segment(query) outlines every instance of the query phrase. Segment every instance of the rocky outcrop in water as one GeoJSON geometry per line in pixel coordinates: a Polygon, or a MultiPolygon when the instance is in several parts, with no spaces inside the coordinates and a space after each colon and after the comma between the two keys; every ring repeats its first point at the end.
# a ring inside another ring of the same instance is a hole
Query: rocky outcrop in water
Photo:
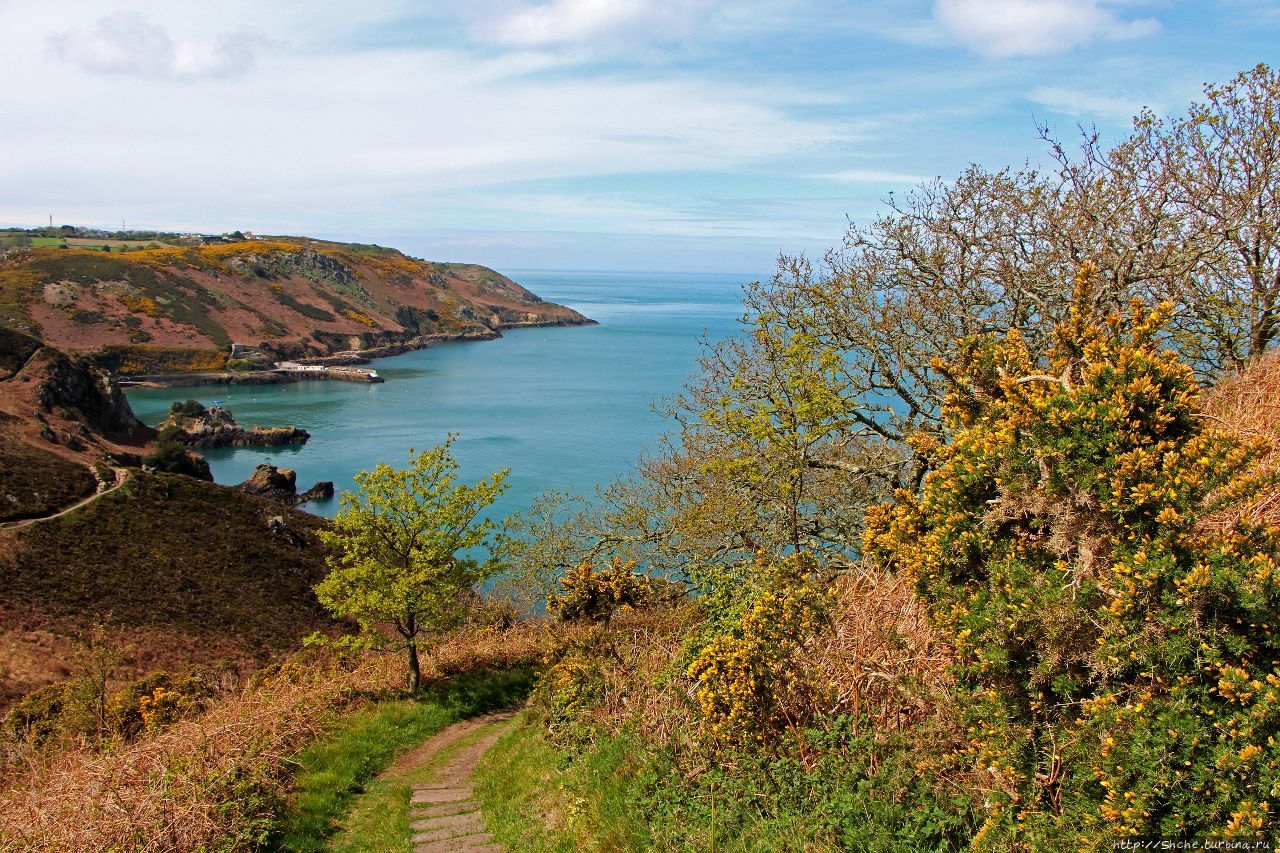
{"type": "Polygon", "coordinates": [[[191,447],[210,448],[233,446],[275,446],[305,443],[310,437],[308,431],[295,427],[262,427],[258,426],[242,427],[235,420],[229,409],[216,405],[206,408],[190,400],[187,404],[175,404],[170,416],[159,428],[163,429],[171,424],[181,428],[183,442],[191,447]]]}
{"type": "Polygon", "coordinates": [[[268,463],[257,465],[250,478],[235,488],[243,492],[293,506],[311,500],[329,499],[334,495],[334,484],[323,480],[301,494],[297,492],[296,473],[291,469],[277,467],[268,463]]]}

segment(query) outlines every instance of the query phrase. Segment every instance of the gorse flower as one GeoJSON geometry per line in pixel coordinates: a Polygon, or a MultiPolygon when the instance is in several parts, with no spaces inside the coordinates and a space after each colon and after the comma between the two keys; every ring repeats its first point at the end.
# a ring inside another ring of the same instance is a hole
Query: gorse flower
{"type": "Polygon", "coordinates": [[[1044,363],[1035,363],[1018,334],[967,340],[956,364],[937,365],[953,385],[944,412],[955,434],[950,444],[929,448],[936,468],[918,494],[900,493],[895,503],[869,513],[865,547],[872,559],[914,576],[936,626],[954,638],[956,677],[965,693],[972,749],[964,758],[999,780],[982,841],[996,848],[1018,843],[1037,850],[1087,846],[1117,835],[1253,834],[1279,829],[1269,809],[1280,793],[1275,735],[1280,734],[1280,650],[1271,631],[1280,617],[1280,591],[1275,578],[1280,542],[1277,531],[1240,524],[1218,532],[1202,523],[1225,503],[1246,499],[1270,482],[1249,473],[1267,445],[1215,427],[1201,412],[1201,391],[1191,370],[1158,343],[1169,308],[1132,306],[1129,316],[1090,321],[1093,268],[1086,265],[1078,275],[1074,305],[1044,363]]]}

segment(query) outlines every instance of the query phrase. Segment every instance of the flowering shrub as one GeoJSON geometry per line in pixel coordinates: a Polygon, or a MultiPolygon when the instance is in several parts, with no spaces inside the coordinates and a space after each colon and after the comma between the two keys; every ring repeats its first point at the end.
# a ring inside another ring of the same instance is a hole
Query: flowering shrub
{"type": "Polygon", "coordinates": [[[117,300],[131,312],[144,314],[150,317],[157,317],[160,312],[159,305],[150,297],[122,293],[117,295],[117,300]]]}
{"type": "Polygon", "coordinates": [[[177,691],[169,690],[163,687],[157,687],[151,694],[140,697],[139,702],[139,711],[144,724],[147,730],[154,731],[179,718],[182,714],[185,696],[177,691]]]}
{"type": "Polygon", "coordinates": [[[866,552],[887,567],[912,574],[938,628],[954,640],[956,666],[971,742],[961,760],[989,776],[988,819],[974,845],[1002,849],[1090,848],[1118,835],[1255,836],[1280,832],[1273,808],[1280,794],[1280,647],[1273,633],[1280,615],[1280,532],[1243,522],[1219,529],[1199,523],[1226,503],[1249,499],[1269,482],[1248,473],[1267,445],[1216,427],[1200,413],[1201,392],[1191,371],[1156,341],[1168,307],[1098,323],[1087,318],[1093,270],[1082,269],[1069,320],[1057,328],[1048,364],[1035,364],[1019,336],[970,340],[956,365],[937,365],[954,383],[944,412],[955,433],[950,445],[930,449],[937,467],[918,494],[904,494],[868,516],[866,552]]]}
{"type": "Polygon", "coordinates": [[[549,597],[546,608],[564,622],[584,621],[608,623],[619,610],[637,608],[649,603],[653,596],[653,585],[648,577],[635,572],[635,561],[625,562],[620,558],[615,558],[610,565],[597,569],[589,560],[566,572],[560,579],[561,592],[549,597]]]}
{"type": "Polygon", "coordinates": [[[797,698],[811,690],[791,664],[794,653],[825,622],[830,594],[811,581],[812,563],[806,556],[798,555],[786,559],[776,566],[759,566],[760,590],[741,620],[726,633],[714,637],[699,652],[686,673],[696,683],[695,694],[707,731],[713,740],[732,745],[760,744],[802,721],[796,719],[797,698]]]}

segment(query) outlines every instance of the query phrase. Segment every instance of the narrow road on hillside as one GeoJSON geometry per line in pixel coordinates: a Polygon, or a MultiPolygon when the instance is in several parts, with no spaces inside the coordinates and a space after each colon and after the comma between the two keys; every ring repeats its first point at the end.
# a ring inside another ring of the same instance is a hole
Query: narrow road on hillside
{"type": "Polygon", "coordinates": [[[94,494],[80,501],[53,514],[32,518],[0,523],[0,530],[20,528],[37,523],[52,520],[64,516],[81,508],[114,491],[122,486],[129,480],[130,474],[128,470],[123,468],[113,468],[115,482],[108,486],[100,480],[98,489],[94,494]]]}
{"type": "Polygon", "coordinates": [[[403,771],[432,763],[440,756],[458,747],[436,771],[431,781],[413,786],[409,812],[415,853],[495,853],[504,849],[493,840],[485,828],[479,805],[473,799],[472,778],[480,759],[508,727],[512,714],[508,711],[476,717],[450,726],[398,760],[388,772],[403,771]]]}

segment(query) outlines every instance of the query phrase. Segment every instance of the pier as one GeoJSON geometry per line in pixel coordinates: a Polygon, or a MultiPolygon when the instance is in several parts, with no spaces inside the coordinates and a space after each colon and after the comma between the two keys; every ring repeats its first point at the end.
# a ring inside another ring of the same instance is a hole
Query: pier
{"type": "Polygon", "coordinates": [[[385,381],[374,369],[345,366],[307,365],[294,362],[278,362],[274,369],[259,371],[162,374],[123,376],[118,381],[119,387],[180,387],[214,385],[255,385],[280,384],[313,380],[331,380],[377,384],[385,381]]]}
{"type": "Polygon", "coordinates": [[[276,362],[276,372],[296,375],[300,378],[320,378],[373,383],[380,383],[385,380],[380,377],[375,369],[341,365],[307,364],[291,361],[276,362]]]}

